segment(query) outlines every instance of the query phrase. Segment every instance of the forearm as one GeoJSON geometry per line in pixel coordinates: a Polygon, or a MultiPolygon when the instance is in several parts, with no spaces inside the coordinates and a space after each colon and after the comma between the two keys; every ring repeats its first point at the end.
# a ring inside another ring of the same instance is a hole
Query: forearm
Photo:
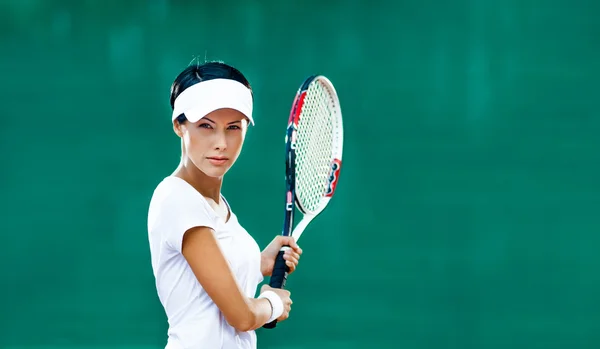
{"type": "Polygon", "coordinates": [[[254,330],[280,317],[284,311],[284,305],[282,299],[274,292],[270,290],[266,290],[259,295],[257,299],[251,299],[250,306],[254,315],[254,323],[250,330],[254,330]]]}
{"type": "Polygon", "coordinates": [[[250,307],[253,314],[253,322],[248,330],[254,330],[259,328],[263,326],[268,321],[272,314],[272,308],[271,304],[269,300],[264,298],[255,298],[250,300],[250,307]]]}
{"type": "Polygon", "coordinates": [[[238,308],[237,312],[233,313],[228,316],[224,314],[227,322],[230,325],[240,332],[245,332],[253,330],[260,327],[267,322],[272,313],[272,308],[268,299],[258,298],[246,298],[246,306],[238,308]]]}

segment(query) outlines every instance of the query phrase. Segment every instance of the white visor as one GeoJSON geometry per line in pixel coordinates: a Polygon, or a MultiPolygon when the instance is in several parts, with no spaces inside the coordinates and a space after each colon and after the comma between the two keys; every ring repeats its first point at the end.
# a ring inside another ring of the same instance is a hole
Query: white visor
{"type": "Polygon", "coordinates": [[[254,125],[252,114],[253,104],[251,92],[248,88],[241,83],[237,81],[229,79],[214,79],[201,82],[191,86],[184,90],[176,99],[174,103],[174,108],[172,116],[172,122],[180,115],[184,114],[189,122],[196,122],[204,117],[213,111],[224,108],[230,108],[239,111],[247,117],[252,125],[254,125]]]}

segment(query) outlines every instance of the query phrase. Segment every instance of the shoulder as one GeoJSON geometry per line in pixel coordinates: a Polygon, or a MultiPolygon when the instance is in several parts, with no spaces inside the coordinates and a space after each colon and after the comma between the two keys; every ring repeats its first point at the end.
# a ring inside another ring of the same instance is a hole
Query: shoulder
{"type": "Polygon", "coordinates": [[[148,214],[148,226],[155,225],[157,220],[164,220],[185,219],[188,215],[201,216],[206,216],[206,218],[212,219],[207,201],[195,189],[182,179],[172,176],[163,179],[157,186],[154,191],[150,202],[148,214]]]}
{"type": "Polygon", "coordinates": [[[165,241],[167,245],[181,253],[183,235],[190,229],[198,226],[208,227],[214,230],[217,225],[216,215],[211,210],[206,199],[190,185],[182,179],[175,177],[167,177],[160,182],[155,189],[149,206],[148,215],[148,232],[151,240],[158,241],[165,241]]]}
{"type": "Polygon", "coordinates": [[[150,203],[150,209],[158,209],[168,207],[172,204],[182,200],[187,201],[196,201],[201,202],[201,196],[190,186],[183,180],[172,176],[170,176],[163,179],[155,188],[150,203]]]}
{"type": "Polygon", "coordinates": [[[192,198],[195,196],[201,196],[193,188],[182,179],[172,176],[168,176],[163,179],[156,187],[154,190],[151,201],[151,204],[157,204],[161,203],[166,200],[170,199],[185,198],[192,198]]]}

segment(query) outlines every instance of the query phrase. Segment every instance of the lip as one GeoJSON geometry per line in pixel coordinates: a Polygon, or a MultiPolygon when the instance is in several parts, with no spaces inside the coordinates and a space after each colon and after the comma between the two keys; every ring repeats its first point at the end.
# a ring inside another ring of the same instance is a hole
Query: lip
{"type": "Polygon", "coordinates": [[[217,156],[213,157],[207,157],[210,163],[216,166],[219,166],[225,164],[228,160],[228,158],[226,157],[220,157],[217,156]]]}

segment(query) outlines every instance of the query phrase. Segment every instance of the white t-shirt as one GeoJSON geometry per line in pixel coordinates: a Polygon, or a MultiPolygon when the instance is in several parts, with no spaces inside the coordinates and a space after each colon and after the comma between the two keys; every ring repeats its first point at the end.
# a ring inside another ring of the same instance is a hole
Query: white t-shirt
{"type": "Polygon", "coordinates": [[[218,216],[203,196],[185,181],[177,177],[169,176],[162,181],[155,190],[150,203],[148,215],[148,232],[153,272],[156,280],[156,286],[159,298],[165,310],[169,324],[167,349],[205,348],[216,349],[256,349],[256,335],[254,331],[240,332],[228,324],[221,312],[202,287],[181,252],[183,235],[188,229],[198,226],[206,226],[212,228],[239,285],[247,297],[254,297],[259,283],[264,279],[260,270],[260,249],[256,242],[240,224],[230,207],[230,219],[226,222],[218,216]]]}

